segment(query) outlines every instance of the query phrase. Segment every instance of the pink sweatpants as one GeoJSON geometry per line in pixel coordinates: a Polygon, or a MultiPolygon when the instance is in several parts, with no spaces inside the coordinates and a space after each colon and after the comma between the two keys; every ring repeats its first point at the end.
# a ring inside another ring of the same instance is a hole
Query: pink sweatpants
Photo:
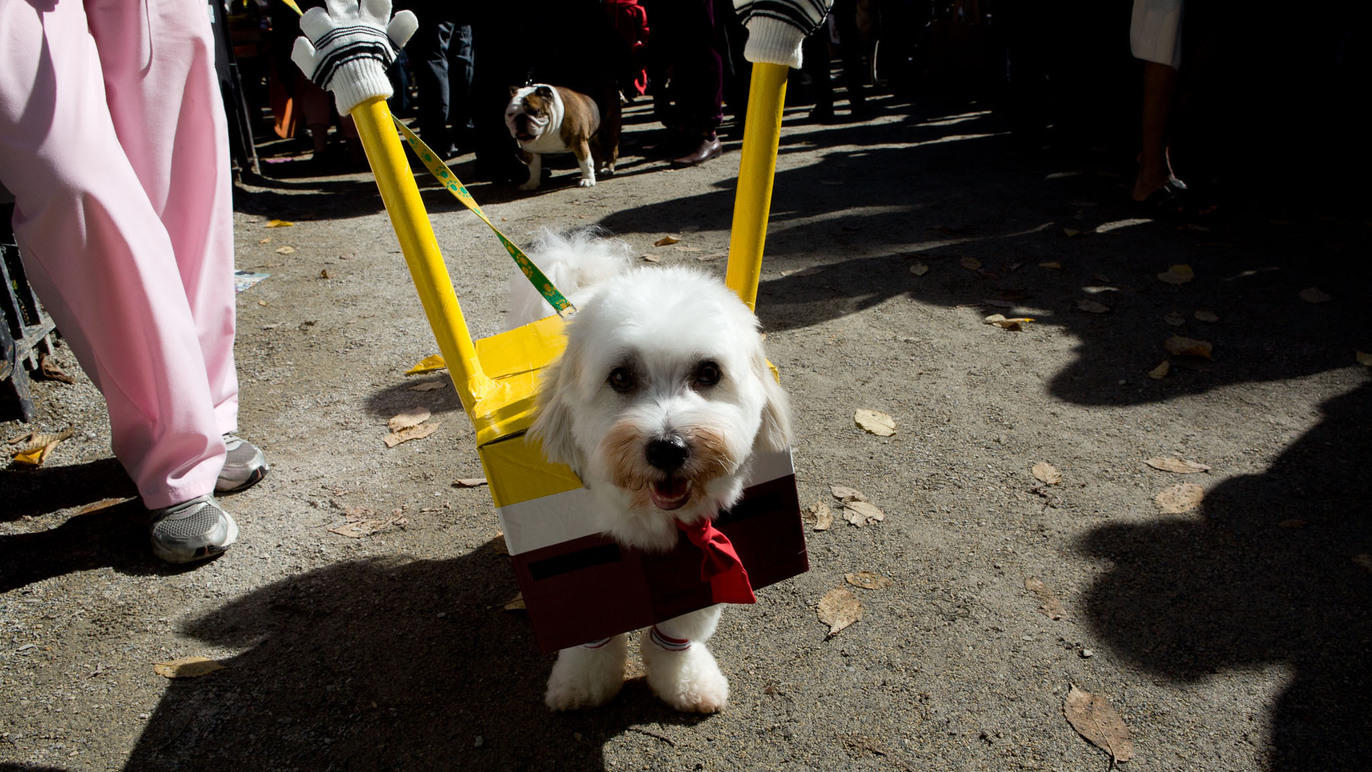
{"type": "Polygon", "coordinates": [[[226,128],[215,69],[208,9],[203,0],[0,0],[0,180],[15,196],[14,230],[30,279],[82,365],[106,398],[115,453],[136,483],[146,507],[161,508],[211,492],[225,455],[221,434],[237,429],[237,381],[233,362],[234,316],[232,214],[226,128]]]}

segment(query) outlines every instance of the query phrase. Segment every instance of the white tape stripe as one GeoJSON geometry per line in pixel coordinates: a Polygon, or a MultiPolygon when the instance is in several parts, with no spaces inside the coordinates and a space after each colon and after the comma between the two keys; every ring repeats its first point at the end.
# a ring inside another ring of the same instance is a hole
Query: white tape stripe
{"type": "MultiPolygon", "coordinates": [[[[583,488],[525,501],[499,508],[499,514],[509,554],[515,555],[596,534],[601,530],[596,524],[595,499],[588,489],[583,488]]],[[[754,459],[747,488],[794,474],[790,451],[764,453],[754,459]]]]}

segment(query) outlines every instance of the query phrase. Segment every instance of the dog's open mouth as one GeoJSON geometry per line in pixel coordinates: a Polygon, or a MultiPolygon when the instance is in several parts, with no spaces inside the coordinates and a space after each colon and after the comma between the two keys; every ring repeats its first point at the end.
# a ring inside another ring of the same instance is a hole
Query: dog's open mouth
{"type": "Polygon", "coordinates": [[[688,482],[681,478],[669,478],[651,483],[650,490],[651,499],[656,507],[662,510],[675,510],[684,505],[690,499],[690,487],[688,482]]]}

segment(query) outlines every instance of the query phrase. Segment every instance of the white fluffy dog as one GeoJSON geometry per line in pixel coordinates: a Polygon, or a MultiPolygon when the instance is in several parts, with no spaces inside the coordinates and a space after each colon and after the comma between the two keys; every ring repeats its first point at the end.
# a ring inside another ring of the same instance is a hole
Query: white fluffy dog
{"type": "MultiPolygon", "coordinates": [[[[566,327],[568,345],[562,357],[545,371],[530,434],[541,442],[548,460],[569,464],[597,499],[602,531],[623,545],[644,550],[669,550],[678,543],[677,521],[688,524],[712,518],[739,500],[754,452],[790,448],[789,402],[768,368],[757,318],[725,284],[701,271],[680,267],[630,268],[625,245],[583,230],[568,237],[545,234],[534,249],[534,260],[579,308],[566,327]]],[[[717,605],[657,624],[642,634],[641,652],[651,690],[679,711],[716,712],[728,701],[728,683],[705,644],[714,631],[723,606],[717,605]]],[[[629,635],[621,634],[604,641],[562,650],[550,676],[545,701],[559,711],[598,705],[615,696],[623,683],[629,635]]],[[[528,321],[551,311],[522,281],[512,307],[512,321],[528,321]]]]}

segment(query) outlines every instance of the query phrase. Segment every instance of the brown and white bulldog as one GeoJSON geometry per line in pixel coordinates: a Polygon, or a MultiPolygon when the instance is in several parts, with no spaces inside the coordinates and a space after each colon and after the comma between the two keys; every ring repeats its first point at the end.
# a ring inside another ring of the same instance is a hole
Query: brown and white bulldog
{"type": "Polygon", "coordinates": [[[579,186],[588,187],[596,185],[596,170],[612,174],[617,159],[620,123],[618,94],[607,100],[611,113],[603,116],[592,97],[563,87],[540,84],[511,89],[511,98],[505,114],[506,125],[521,149],[521,155],[529,169],[529,180],[518,187],[522,190],[535,190],[541,182],[541,154],[570,151],[576,157],[581,174],[579,186]]]}

